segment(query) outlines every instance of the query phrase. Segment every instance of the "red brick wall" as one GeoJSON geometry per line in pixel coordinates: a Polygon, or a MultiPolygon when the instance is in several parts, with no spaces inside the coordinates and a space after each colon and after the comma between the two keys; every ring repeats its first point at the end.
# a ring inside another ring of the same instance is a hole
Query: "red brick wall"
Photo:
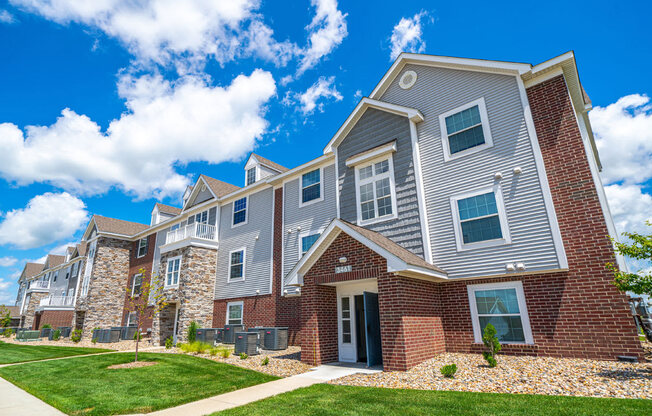
{"type": "MultiPolygon", "coordinates": [[[[146,298],[141,296],[132,300],[130,295],[133,282],[134,275],[141,272],[139,271],[144,268],[143,284],[150,281],[152,270],[154,253],[156,245],[156,233],[148,235],[148,250],[145,256],[137,258],[139,241],[136,241],[131,244],[130,253],[129,274],[125,291],[125,301],[123,310],[122,325],[127,326],[129,312],[135,310],[133,302],[147,302],[146,298]]],[[[148,311],[145,315],[141,327],[145,331],[152,326],[151,308],[148,308],[148,311]]]]}
{"type": "Polygon", "coordinates": [[[243,323],[245,328],[257,326],[276,326],[275,301],[275,296],[271,295],[262,295],[258,296],[253,296],[227,299],[215,300],[213,305],[213,327],[223,327],[226,323],[226,307],[229,302],[243,301],[243,323]]]}
{"type": "Polygon", "coordinates": [[[41,313],[41,315],[38,328],[34,329],[41,329],[45,324],[49,324],[55,329],[58,327],[65,327],[72,326],[74,311],[70,310],[46,310],[41,313]]]}

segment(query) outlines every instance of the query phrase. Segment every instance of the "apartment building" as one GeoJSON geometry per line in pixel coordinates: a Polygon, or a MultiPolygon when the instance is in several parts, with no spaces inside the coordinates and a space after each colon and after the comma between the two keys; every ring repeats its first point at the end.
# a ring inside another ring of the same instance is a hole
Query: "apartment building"
{"type": "Polygon", "coordinates": [[[154,276],[170,304],[146,326],[156,344],[170,337],[182,341],[190,321],[208,328],[232,324],[290,327],[292,344],[302,345],[302,360],[311,364],[338,361],[383,365],[386,370],[405,370],[441,352],[478,352],[482,350],[481,333],[489,322],[496,327],[505,353],[607,359],[623,356],[643,357],[625,298],[611,283],[612,275],[604,266],[607,262],[625,263],[614,255],[609,237],[617,236],[599,175],[601,167],[588,116],[591,103],[579,80],[574,54],[570,52],[537,65],[401,53],[370,95],[362,99],[326,144],[322,155],[291,170],[254,153],[244,164],[242,188],[203,175],[184,193],[182,208],[155,204],[149,226],[95,216],[83,236],[88,248],[83,282],[76,307],[76,324],[85,328],[131,325],[135,318],[128,301],[140,296],[141,284],[154,276]]]}

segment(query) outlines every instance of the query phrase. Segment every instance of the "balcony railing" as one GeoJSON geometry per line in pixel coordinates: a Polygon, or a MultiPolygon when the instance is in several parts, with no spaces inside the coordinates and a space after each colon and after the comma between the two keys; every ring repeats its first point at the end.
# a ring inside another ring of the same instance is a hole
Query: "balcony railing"
{"type": "Polygon", "coordinates": [[[29,284],[29,289],[48,289],[49,287],[49,280],[45,281],[39,281],[41,280],[37,281],[34,281],[29,284]]]}
{"type": "Polygon", "coordinates": [[[74,296],[49,296],[39,301],[41,306],[72,306],[74,301],[74,296]]]}
{"type": "Polygon", "coordinates": [[[203,223],[195,223],[182,227],[175,230],[169,231],[166,236],[166,244],[168,244],[183,240],[187,238],[197,238],[207,240],[216,240],[216,226],[203,223]]]}

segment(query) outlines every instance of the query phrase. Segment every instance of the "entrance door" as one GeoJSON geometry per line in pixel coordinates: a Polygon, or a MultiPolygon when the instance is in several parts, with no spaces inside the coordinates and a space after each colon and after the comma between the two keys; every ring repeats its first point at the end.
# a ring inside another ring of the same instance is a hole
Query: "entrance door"
{"type": "Polygon", "coordinates": [[[346,362],[357,362],[355,335],[354,307],[353,296],[341,296],[339,299],[338,311],[339,319],[339,361],[346,362]]]}
{"type": "Polygon", "coordinates": [[[365,292],[363,293],[364,301],[364,309],[366,333],[367,366],[370,367],[376,365],[382,364],[382,352],[380,326],[378,299],[378,293],[365,292]]]}

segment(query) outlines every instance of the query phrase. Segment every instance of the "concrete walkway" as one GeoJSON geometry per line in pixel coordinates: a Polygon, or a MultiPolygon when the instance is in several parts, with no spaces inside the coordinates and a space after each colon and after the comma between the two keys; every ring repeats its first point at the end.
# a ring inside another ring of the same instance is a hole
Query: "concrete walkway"
{"type": "MultiPolygon", "coordinates": [[[[149,416],[168,416],[191,415],[196,416],[205,415],[243,405],[301,388],[328,381],[348,375],[358,373],[371,373],[381,371],[377,369],[368,369],[357,366],[351,367],[340,364],[318,366],[309,372],[261,384],[219,395],[159,411],[145,414],[149,416]]],[[[142,415],[131,415],[135,416],[144,416],[142,415]]]]}
{"type": "Polygon", "coordinates": [[[65,414],[7,381],[0,377],[0,415],[31,416],[65,416],[65,414]]]}

